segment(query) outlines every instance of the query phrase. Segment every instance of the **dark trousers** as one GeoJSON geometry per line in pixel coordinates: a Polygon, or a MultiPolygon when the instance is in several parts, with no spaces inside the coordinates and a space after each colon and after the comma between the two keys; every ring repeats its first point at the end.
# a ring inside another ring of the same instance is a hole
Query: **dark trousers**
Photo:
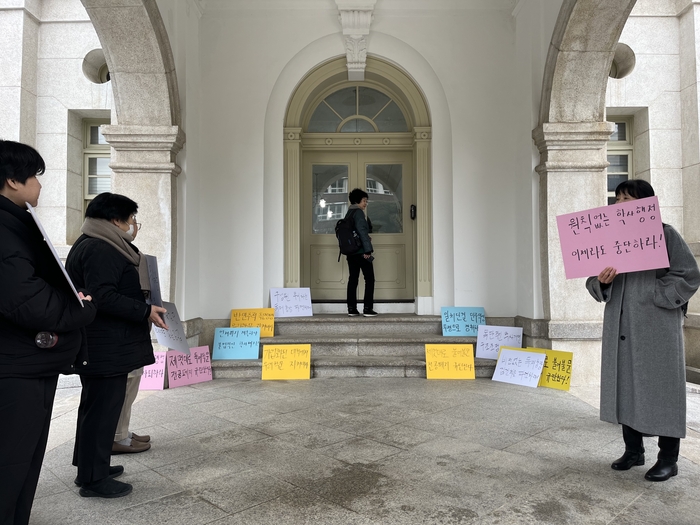
{"type": "Polygon", "coordinates": [[[28,523],[47,443],[53,405],[58,379],[58,375],[44,378],[0,378],[0,420],[3,424],[0,433],[0,525],[24,525],[28,523]]]}
{"type": "MultiPolygon", "coordinates": [[[[665,436],[659,436],[658,441],[659,448],[658,459],[675,462],[677,462],[679,453],[680,443],[680,438],[669,437],[665,436]]],[[[643,434],[626,425],[622,425],[623,437],[627,451],[644,454],[643,438],[643,434]]]]}
{"type": "Polygon", "coordinates": [[[360,271],[362,271],[365,282],[365,287],[363,305],[364,310],[373,310],[373,300],[375,280],[373,268],[373,262],[364,258],[364,253],[347,256],[349,271],[349,276],[347,290],[347,305],[349,310],[357,309],[357,289],[360,271]]]}
{"type": "Polygon", "coordinates": [[[81,483],[95,482],[108,477],[112,447],[115,433],[125,395],[127,375],[123,374],[118,376],[104,377],[95,377],[81,376],[82,389],[80,405],[78,411],[76,437],[72,464],[78,467],[77,479],[81,483]]]}

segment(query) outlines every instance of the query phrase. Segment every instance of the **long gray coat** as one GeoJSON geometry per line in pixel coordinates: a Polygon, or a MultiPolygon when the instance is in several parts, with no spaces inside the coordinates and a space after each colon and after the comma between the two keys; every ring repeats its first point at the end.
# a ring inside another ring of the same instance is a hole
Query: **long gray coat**
{"type": "Polygon", "coordinates": [[[664,225],[664,233],[671,267],[664,269],[618,274],[608,288],[603,289],[597,277],[590,277],[586,283],[587,289],[597,301],[606,303],[603,327],[600,420],[624,424],[645,434],[684,438],[686,431],[685,359],[682,328],[683,315],[681,308],[700,286],[700,271],[692,253],[677,231],[669,225],[664,225]]]}

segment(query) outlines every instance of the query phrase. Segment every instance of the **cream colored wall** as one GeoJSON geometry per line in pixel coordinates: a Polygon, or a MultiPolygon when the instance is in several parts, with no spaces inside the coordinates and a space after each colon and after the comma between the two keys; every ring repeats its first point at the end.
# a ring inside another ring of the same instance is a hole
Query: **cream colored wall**
{"type": "MultiPolygon", "coordinates": [[[[484,305],[490,315],[516,315],[516,202],[513,115],[515,109],[512,79],[515,59],[514,26],[510,11],[437,9],[431,12],[377,8],[367,51],[391,60],[431,86],[422,85],[433,116],[433,153],[435,298],[433,312],[448,304],[484,305]]],[[[200,276],[203,318],[224,318],[231,307],[264,306],[268,287],[282,285],[282,252],[281,116],[275,85],[282,78],[287,101],[295,84],[319,61],[344,54],[336,7],[320,1],[316,9],[206,10],[201,21],[202,125],[201,242],[200,276]],[[278,152],[269,157],[265,137],[278,152]]]]}

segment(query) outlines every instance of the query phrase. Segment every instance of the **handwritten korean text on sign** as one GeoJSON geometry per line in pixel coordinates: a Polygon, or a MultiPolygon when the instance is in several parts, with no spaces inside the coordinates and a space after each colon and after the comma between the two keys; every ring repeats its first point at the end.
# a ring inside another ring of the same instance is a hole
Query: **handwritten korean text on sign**
{"type": "Polygon", "coordinates": [[[164,390],[164,384],[166,364],[166,352],[154,352],[155,363],[144,367],[143,374],[139,386],[139,390],[164,390]]]}
{"type": "Polygon", "coordinates": [[[263,345],[262,373],[262,380],[306,380],[310,379],[310,369],[311,344],[301,344],[297,345],[263,345]]]}
{"type": "Polygon", "coordinates": [[[442,327],[442,336],[477,336],[478,332],[478,326],[486,323],[485,310],[481,307],[441,307],[442,327]]]}
{"type": "Polygon", "coordinates": [[[535,351],[529,351],[516,349],[502,348],[500,352],[492,380],[497,381],[536,388],[538,385],[546,355],[535,351]]]}
{"type": "Polygon", "coordinates": [[[567,279],[582,277],[597,276],[605,267],[614,267],[620,273],[669,267],[669,263],[657,197],[655,196],[574,213],[557,216],[557,223],[565,269],[567,279]]]}
{"type": "Polygon", "coordinates": [[[164,315],[164,319],[169,328],[167,330],[154,326],[153,329],[156,335],[158,343],[171,349],[187,354],[189,353],[189,347],[186,338],[183,325],[182,324],[175,304],[167,302],[163,302],[163,306],[167,311],[164,315]]]}
{"type": "Polygon", "coordinates": [[[562,351],[546,349],[532,349],[528,348],[527,351],[540,351],[545,353],[546,357],[541,376],[538,386],[568,391],[570,387],[570,383],[572,371],[573,356],[573,352],[562,351]]]}
{"type": "Polygon", "coordinates": [[[230,327],[256,327],[260,328],[260,337],[274,337],[274,322],[275,312],[274,308],[255,308],[253,309],[232,309],[231,314],[230,327]]]}
{"type": "Polygon", "coordinates": [[[212,379],[212,373],[209,346],[203,346],[190,349],[190,355],[171,350],[167,352],[167,371],[170,388],[174,388],[213,380],[212,379]]]}
{"type": "Polygon", "coordinates": [[[279,318],[284,317],[292,317],[313,316],[310,288],[270,288],[270,299],[271,305],[275,310],[275,317],[279,318]]]}
{"type": "Polygon", "coordinates": [[[474,352],[472,344],[462,344],[458,345],[442,344],[425,344],[426,364],[426,373],[427,379],[475,379],[474,352]]]}
{"type": "Polygon", "coordinates": [[[506,327],[486,325],[480,325],[478,328],[478,335],[476,353],[476,358],[498,359],[498,355],[501,346],[520,347],[522,344],[522,327],[506,327]]]}
{"type": "Polygon", "coordinates": [[[256,327],[252,328],[216,328],[215,335],[212,359],[259,359],[260,329],[256,327]]]}

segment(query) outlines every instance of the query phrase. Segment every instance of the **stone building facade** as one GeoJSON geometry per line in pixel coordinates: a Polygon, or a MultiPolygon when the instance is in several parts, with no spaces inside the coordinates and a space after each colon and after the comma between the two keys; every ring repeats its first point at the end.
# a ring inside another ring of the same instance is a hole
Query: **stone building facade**
{"type": "MultiPolygon", "coordinates": [[[[596,382],[600,360],[601,307],[589,298],[580,279],[565,280],[555,216],[605,204],[608,175],[647,178],[659,192],[663,219],[677,227],[700,256],[700,209],[694,205],[700,192],[700,157],[696,21],[700,8],[695,0],[133,0],[116,4],[107,0],[0,0],[0,136],[36,145],[49,165],[39,210],[54,243],[67,250],[78,234],[90,182],[91,158],[102,158],[108,142],[111,189],[132,196],[140,205],[140,248],[158,257],[165,296],[177,303],[183,318],[203,317],[205,327],[227,317],[231,308],[267,306],[270,287],[309,286],[328,302],[315,305],[319,311],[334,311],[345,280],[342,266],[331,265],[330,241],[315,229],[341,209],[318,209],[314,181],[322,181],[325,203],[346,184],[371,182],[377,211],[383,199],[394,202],[394,220],[381,221],[381,259],[392,264],[378,267],[384,311],[438,314],[442,306],[484,306],[488,317],[509,318],[523,327],[527,345],[575,351],[575,383],[596,382]],[[102,139],[91,145],[90,128],[101,124],[102,139]],[[612,131],[623,128],[626,139],[609,142],[612,131]],[[333,171],[342,168],[354,173],[341,178],[333,171]]],[[[693,303],[685,326],[690,364],[700,367],[699,309],[693,303]]]]}

